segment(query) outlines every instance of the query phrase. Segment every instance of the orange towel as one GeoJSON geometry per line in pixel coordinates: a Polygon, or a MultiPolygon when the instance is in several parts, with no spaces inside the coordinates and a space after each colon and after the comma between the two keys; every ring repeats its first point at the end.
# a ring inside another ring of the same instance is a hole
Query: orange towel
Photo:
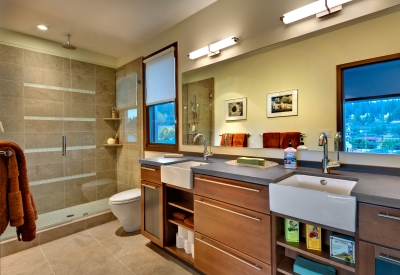
{"type": "Polygon", "coordinates": [[[266,133],[263,133],[263,148],[280,148],[280,133],[278,132],[270,132],[266,133]]]}
{"type": "Polygon", "coordinates": [[[184,223],[190,226],[194,227],[194,216],[191,216],[187,218],[184,220],[184,223]]]}
{"type": "Polygon", "coordinates": [[[179,220],[183,220],[182,221],[188,216],[188,214],[179,212],[173,212],[172,216],[173,214],[173,218],[174,217],[179,220]]]}
{"type": "Polygon", "coordinates": [[[6,156],[0,156],[0,236],[5,231],[7,227],[9,222],[9,218],[7,200],[8,178],[7,165],[5,160],[6,156]]]}
{"type": "Polygon", "coordinates": [[[225,133],[227,134],[222,134],[220,144],[220,146],[225,146],[230,147],[232,146],[233,134],[225,133]]]}
{"type": "Polygon", "coordinates": [[[222,134],[221,137],[220,146],[225,146],[225,139],[227,134],[222,134]]]}
{"type": "Polygon", "coordinates": [[[10,150],[13,151],[13,155],[6,160],[2,157],[3,161],[8,162],[8,180],[0,182],[1,187],[0,190],[3,190],[3,185],[8,185],[7,192],[7,204],[9,216],[0,216],[0,219],[3,227],[4,220],[10,219],[10,224],[17,227],[17,236],[20,241],[30,241],[36,238],[36,226],[35,221],[38,217],[36,207],[31,193],[29,187],[29,183],[27,175],[26,162],[24,154],[21,148],[16,143],[4,141],[0,141],[0,151],[10,150]],[[24,218],[22,223],[21,216],[24,218]]]}
{"type": "Polygon", "coordinates": [[[236,133],[234,134],[233,135],[233,147],[247,147],[247,140],[248,138],[246,133],[236,133]]]}
{"type": "Polygon", "coordinates": [[[301,133],[299,132],[285,132],[280,134],[280,148],[285,149],[288,147],[289,143],[289,139],[291,139],[293,147],[293,148],[297,148],[300,144],[300,137],[301,133]]]}

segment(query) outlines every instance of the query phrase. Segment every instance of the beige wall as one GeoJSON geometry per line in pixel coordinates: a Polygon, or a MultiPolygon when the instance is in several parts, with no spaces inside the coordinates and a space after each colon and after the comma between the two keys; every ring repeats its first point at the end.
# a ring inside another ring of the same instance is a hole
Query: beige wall
{"type": "MultiPolygon", "coordinates": [[[[318,139],[319,129],[331,129],[333,134],[336,130],[336,65],[350,62],[399,52],[400,36],[396,34],[400,28],[400,11],[392,14],[321,35],[287,46],[231,63],[213,67],[209,69],[186,75],[183,81],[192,82],[213,77],[215,78],[215,140],[214,145],[219,145],[218,135],[227,132],[247,132],[252,134],[249,147],[262,147],[262,139],[258,136],[264,132],[298,131],[307,134],[305,141],[309,149],[319,150],[318,139]],[[271,118],[266,118],[266,94],[298,88],[298,116],[271,118]],[[224,100],[247,97],[247,120],[226,123],[224,109],[224,100]]],[[[330,141],[330,150],[333,150],[333,137],[330,141]]]]}
{"type": "MultiPolygon", "coordinates": [[[[0,43],[7,45],[40,52],[72,59],[115,68],[117,64],[117,58],[99,53],[79,48],[73,51],[62,48],[61,43],[39,38],[8,30],[0,28],[0,43]]],[[[67,41],[67,37],[65,37],[65,42],[67,41]]]]}

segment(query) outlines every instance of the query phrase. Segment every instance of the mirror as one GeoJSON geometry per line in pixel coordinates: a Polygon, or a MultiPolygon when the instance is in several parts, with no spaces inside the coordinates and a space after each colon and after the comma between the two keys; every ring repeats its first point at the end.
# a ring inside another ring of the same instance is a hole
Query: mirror
{"type": "MultiPolygon", "coordinates": [[[[336,65],[391,54],[398,53],[398,29],[400,25],[400,13],[396,12],[368,20],[343,26],[336,26],[333,30],[325,31],[298,39],[284,42],[258,50],[256,54],[234,58],[191,71],[183,73],[182,78],[184,84],[182,95],[190,105],[190,94],[184,86],[190,86],[212,78],[214,85],[207,87],[208,91],[204,91],[205,97],[210,94],[212,89],[213,98],[207,98],[208,106],[214,110],[208,109],[206,113],[215,115],[209,117],[208,129],[198,127],[191,129],[188,117],[183,119],[183,132],[186,136],[192,134],[190,130],[203,131],[209,135],[213,146],[221,146],[221,135],[225,133],[249,133],[247,148],[263,148],[262,134],[268,132],[299,132],[303,134],[305,145],[311,150],[321,150],[318,144],[318,138],[321,131],[329,133],[329,150],[334,151],[334,144],[333,139],[336,132],[336,65]],[[297,90],[297,115],[267,117],[267,106],[272,103],[267,101],[268,97],[275,98],[270,94],[287,92],[297,90]],[[240,120],[226,120],[225,102],[231,99],[247,98],[247,118],[240,120]]],[[[188,103],[184,103],[182,108],[191,108],[188,103]]],[[[203,110],[196,110],[196,114],[203,114],[203,110]]]]}

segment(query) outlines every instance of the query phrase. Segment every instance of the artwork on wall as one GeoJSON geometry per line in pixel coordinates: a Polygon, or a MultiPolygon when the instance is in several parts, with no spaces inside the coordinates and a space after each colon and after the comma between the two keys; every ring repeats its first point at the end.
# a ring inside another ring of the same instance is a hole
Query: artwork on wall
{"type": "Polygon", "coordinates": [[[247,98],[236,98],[238,99],[225,100],[225,114],[226,120],[246,120],[247,118],[247,98]]]}
{"type": "Polygon", "coordinates": [[[267,117],[275,117],[294,116],[298,115],[298,90],[296,89],[294,90],[284,91],[275,93],[267,94],[267,117]]]}

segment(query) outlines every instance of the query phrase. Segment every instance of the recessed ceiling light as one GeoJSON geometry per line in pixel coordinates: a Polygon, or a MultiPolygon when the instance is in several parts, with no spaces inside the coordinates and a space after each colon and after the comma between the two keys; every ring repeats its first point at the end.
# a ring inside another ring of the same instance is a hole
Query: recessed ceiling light
{"type": "Polygon", "coordinates": [[[46,30],[49,28],[47,26],[43,25],[37,25],[37,27],[41,30],[46,30]]]}

